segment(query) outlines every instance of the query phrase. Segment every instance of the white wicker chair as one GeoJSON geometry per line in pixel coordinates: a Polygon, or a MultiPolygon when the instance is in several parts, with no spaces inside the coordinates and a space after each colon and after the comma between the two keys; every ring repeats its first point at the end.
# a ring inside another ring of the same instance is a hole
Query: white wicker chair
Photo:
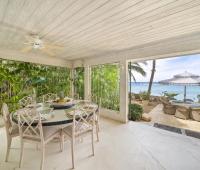
{"type": "Polygon", "coordinates": [[[9,155],[10,151],[10,149],[12,141],[13,138],[19,136],[19,130],[17,125],[13,124],[12,123],[10,116],[10,115],[7,104],[5,103],[3,103],[2,108],[3,117],[5,125],[7,140],[7,148],[5,161],[7,162],[8,160],[9,155]]]}
{"type": "Polygon", "coordinates": [[[52,93],[48,93],[44,95],[43,96],[43,103],[53,102],[51,101],[56,100],[57,96],[57,94],[52,93]]]}
{"type": "MultiPolygon", "coordinates": [[[[101,99],[100,99],[97,109],[95,112],[95,124],[96,134],[97,140],[99,143],[99,138],[100,124],[100,113],[101,103],[101,99]]],[[[92,119],[91,122],[92,124],[92,119]]]]}
{"type": "Polygon", "coordinates": [[[42,118],[40,113],[35,110],[37,109],[24,108],[17,111],[18,119],[19,132],[21,140],[21,150],[19,167],[23,166],[22,165],[23,156],[24,148],[24,143],[27,142],[31,143],[30,142],[38,144],[41,144],[42,159],[41,161],[40,170],[43,170],[44,165],[45,153],[45,145],[55,138],[55,137],[60,138],[61,149],[61,151],[63,147],[62,146],[61,129],[59,127],[55,126],[43,127],[42,124],[42,118]]]}
{"type": "Polygon", "coordinates": [[[95,111],[97,110],[97,106],[93,104],[94,105],[88,105],[88,106],[84,104],[79,104],[72,110],[73,114],[73,124],[70,126],[65,127],[63,130],[64,134],[65,134],[69,137],[70,137],[71,142],[72,158],[72,165],[73,169],[75,167],[74,152],[74,147],[75,139],[78,137],[80,137],[89,133],[90,135],[91,133],[92,147],[92,154],[94,157],[94,140],[93,133],[94,135],[95,117],[95,111]],[[93,120],[92,123],[91,125],[91,120],[93,120]]]}
{"type": "Polygon", "coordinates": [[[97,111],[95,113],[96,117],[95,115],[95,123],[96,129],[97,141],[99,141],[99,137],[100,125],[100,116],[101,102],[101,97],[99,102],[97,111]]]}
{"type": "Polygon", "coordinates": [[[20,99],[18,103],[19,103],[20,108],[23,108],[29,105],[34,103],[33,97],[31,96],[27,96],[23,97],[22,99],[20,99]]]}
{"type": "MultiPolygon", "coordinates": [[[[100,115],[101,103],[101,99],[100,97],[98,104],[98,108],[96,112],[95,113],[95,119],[96,133],[97,141],[99,141],[99,137],[100,125],[100,115]]],[[[92,97],[93,99],[92,95],[89,95],[89,100],[86,101],[91,102],[92,102],[92,97]]],[[[96,103],[98,101],[96,96],[95,101],[96,103]]]]}

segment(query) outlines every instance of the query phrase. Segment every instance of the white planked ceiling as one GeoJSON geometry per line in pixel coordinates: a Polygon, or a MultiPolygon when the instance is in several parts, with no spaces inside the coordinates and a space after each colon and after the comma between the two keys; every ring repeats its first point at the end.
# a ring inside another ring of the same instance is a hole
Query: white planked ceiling
{"type": "Polygon", "coordinates": [[[131,48],[154,42],[171,38],[178,36],[187,35],[191,33],[200,31],[200,0],[0,0],[0,49],[15,50],[20,51],[24,46],[25,36],[34,33],[38,34],[46,41],[64,46],[63,51],[56,51],[56,57],[72,60],[87,57],[94,57],[103,54],[131,48]]]}

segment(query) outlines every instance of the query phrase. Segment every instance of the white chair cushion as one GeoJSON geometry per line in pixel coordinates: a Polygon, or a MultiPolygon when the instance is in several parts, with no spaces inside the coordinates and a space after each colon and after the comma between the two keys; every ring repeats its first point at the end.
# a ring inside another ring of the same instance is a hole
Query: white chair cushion
{"type": "MultiPolygon", "coordinates": [[[[50,139],[51,138],[53,138],[60,135],[61,129],[61,127],[59,126],[44,126],[43,129],[43,135],[44,141],[46,141],[50,139]]],[[[38,141],[37,142],[41,141],[40,137],[34,137],[24,136],[23,139],[34,141],[38,141]]]]}
{"type": "Polygon", "coordinates": [[[61,128],[58,126],[43,126],[43,132],[44,140],[46,140],[51,137],[55,135],[60,133],[61,128]]]}
{"type": "MultiPolygon", "coordinates": [[[[88,132],[92,130],[92,126],[82,122],[80,124],[79,122],[79,127],[76,127],[75,133],[75,137],[76,136],[87,133],[88,132]]],[[[63,128],[63,132],[67,134],[67,135],[71,137],[72,135],[72,131],[73,125],[69,125],[71,126],[66,126],[68,127],[63,128]]]]}

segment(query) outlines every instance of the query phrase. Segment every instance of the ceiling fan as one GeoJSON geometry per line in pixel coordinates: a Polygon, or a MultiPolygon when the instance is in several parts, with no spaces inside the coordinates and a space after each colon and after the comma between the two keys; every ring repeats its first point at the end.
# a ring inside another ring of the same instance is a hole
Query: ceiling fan
{"type": "Polygon", "coordinates": [[[22,49],[21,48],[21,52],[26,53],[30,52],[32,50],[36,50],[41,51],[50,56],[55,56],[55,50],[62,50],[63,46],[47,43],[47,42],[43,40],[37,35],[28,35],[30,36],[25,36],[25,37],[27,41],[23,44],[27,46],[22,49]]]}

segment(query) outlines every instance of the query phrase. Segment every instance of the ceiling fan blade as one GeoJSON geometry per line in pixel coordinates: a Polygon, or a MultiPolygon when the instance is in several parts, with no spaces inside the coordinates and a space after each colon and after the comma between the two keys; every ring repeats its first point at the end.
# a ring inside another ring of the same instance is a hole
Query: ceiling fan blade
{"type": "Polygon", "coordinates": [[[45,53],[51,56],[55,56],[55,54],[49,50],[45,48],[40,49],[45,53]]]}
{"type": "Polygon", "coordinates": [[[24,48],[21,50],[21,52],[26,53],[30,51],[31,51],[32,47],[33,46],[28,46],[24,48]]]}
{"type": "Polygon", "coordinates": [[[52,44],[45,43],[44,45],[46,48],[53,49],[63,49],[63,46],[52,44]]]}
{"type": "Polygon", "coordinates": [[[29,45],[33,45],[33,42],[25,42],[22,44],[29,45]]]}
{"type": "Polygon", "coordinates": [[[26,35],[25,38],[28,42],[33,42],[35,38],[29,35],[26,35]]]}

